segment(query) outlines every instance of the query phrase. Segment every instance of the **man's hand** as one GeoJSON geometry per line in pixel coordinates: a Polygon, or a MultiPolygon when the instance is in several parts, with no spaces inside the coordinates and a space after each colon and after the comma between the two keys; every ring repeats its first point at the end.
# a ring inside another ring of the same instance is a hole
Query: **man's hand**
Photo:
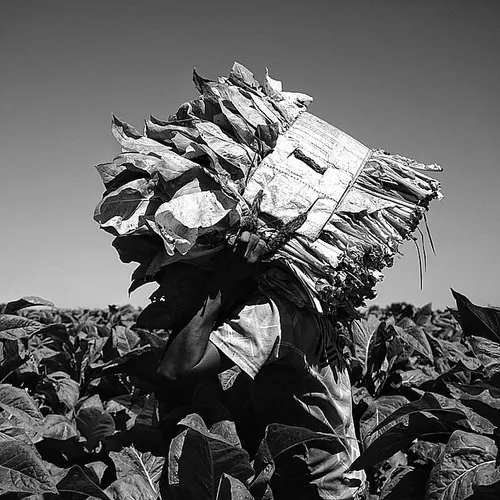
{"type": "Polygon", "coordinates": [[[232,248],[233,253],[239,255],[246,264],[258,264],[262,258],[266,249],[266,242],[256,234],[245,231],[244,230],[239,236],[231,238],[228,243],[232,248]]]}

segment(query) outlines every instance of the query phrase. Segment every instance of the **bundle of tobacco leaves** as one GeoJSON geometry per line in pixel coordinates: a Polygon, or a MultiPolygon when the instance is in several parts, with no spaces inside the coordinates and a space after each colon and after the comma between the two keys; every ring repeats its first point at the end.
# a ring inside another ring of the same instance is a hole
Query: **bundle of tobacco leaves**
{"type": "Polygon", "coordinates": [[[276,264],[260,277],[260,285],[283,293],[299,305],[310,307],[321,313],[350,314],[368,298],[374,297],[374,286],[382,277],[381,270],[392,265],[400,243],[410,238],[428,209],[429,201],[440,197],[440,183],[423,173],[427,170],[441,171],[438,165],[425,165],[405,157],[370,148],[306,111],[312,98],[304,94],[282,91],[282,84],[266,75],[262,86],[244,66],[235,63],[228,77],[221,77],[216,81],[205,80],[194,71],[194,82],[200,94],[198,98],[182,104],[176,113],[164,121],[151,116],[146,120],[144,134],[113,116],[112,130],[123,151],[110,162],[96,165],[106,190],[93,216],[103,229],[116,236],[113,243],[122,261],[140,263],[132,277],[131,291],[148,282],[157,280],[167,265],[181,261],[201,266],[205,259],[222,249],[228,236],[244,229],[255,231],[267,241],[266,260],[276,264]]]}

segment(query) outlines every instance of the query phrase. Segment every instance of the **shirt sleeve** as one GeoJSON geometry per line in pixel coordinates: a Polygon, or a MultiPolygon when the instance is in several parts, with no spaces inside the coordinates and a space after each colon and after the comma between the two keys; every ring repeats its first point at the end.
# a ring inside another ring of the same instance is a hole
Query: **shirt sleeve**
{"type": "Polygon", "coordinates": [[[210,341],[223,353],[253,379],[266,363],[278,358],[282,331],[280,312],[275,302],[263,294],[255,296],[245,304],[234,311],[210,336],[210,341]]]}

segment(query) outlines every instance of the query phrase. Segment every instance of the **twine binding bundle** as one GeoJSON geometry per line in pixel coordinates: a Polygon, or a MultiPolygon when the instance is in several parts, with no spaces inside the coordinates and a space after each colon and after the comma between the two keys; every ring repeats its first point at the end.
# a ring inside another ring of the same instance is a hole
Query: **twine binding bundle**
{"type": "Polygon", "coordinates": [[[438,165],[425,165],[405,157],[371,149],[306,110],[312,98],[304,94],[284,92],[281,83],[267,76],[262,86],[245,67],[235,63],[229,75],[215,82],[203,79],[195,71],[194,80],[201,96],[180,106],[175,115],[164,121],[151,116],[146,122],[144,135],[114,116],[112,129],[123,150],[113,161],[96,166],[107,190],[95,211],[95,220],[106,230],[116,236],[114,243],[122,261],[140,263],[132,277],[131,291],[147,282],[156,280],[164,267],[174,262],[185,261],[195,265],[221,249],[227,236],[243,229],[255,230],[268,242],[266,259],[277,264],[261,277],[261,285],[281,292],[299,305],[311,307],[318,312],[352,315],[365,299],[374,297],[374,286],[382,277],[381,270],[392,265],[400,244],[412,236],[432,200],[440,197],[440,183],[423,173],[427,170],[441,171],[438,165]]]}

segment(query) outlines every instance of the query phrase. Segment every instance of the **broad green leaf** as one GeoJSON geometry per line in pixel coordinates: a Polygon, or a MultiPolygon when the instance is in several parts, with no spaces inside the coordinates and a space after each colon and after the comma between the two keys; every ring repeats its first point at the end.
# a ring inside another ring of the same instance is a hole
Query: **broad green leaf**
{"type": "Polygon", "coordinates": [[[150,486],[141,475],[135,474],[134,474],[118,479],[109,486],[105,491],[106,495],[113,500],[158,500],[158,496],[156,492],[152,490],[150,486]]]}
{"type": "Polygon", "coordinates": [[[235,478],[229,475],[224,473],[221,477],[218,488],[215,500],[253,500],[254,498],[250,492],[247,488],[242,482],[235,478]]]}
{"type": "Polygon", "coordinates": [[[22,342],[18,340],[4,340],[0,342],[0,380],[6,380],[7,377],[18,369],[24,364],[28,362],[30,358],[26,354],[22,345],[22,342]]]}
{"type": "Polygon", "coordinates": [[[112,414],[116,414],[123,411],[128,417],[126,424],[128,430],[136,424],[146,426],[150,428],[157,425],[159,420],[158,413],[158,404],[154,394],[146,394],[141,396],[134,393],[116,396],[106,404],[106,410],[112,414]]]}
{"type": "Polygon", "coordinates": [[[477,384],[465,384],[450,382],[446,383],[446,385],[453,397],[460,400],[465,404],[470,401],[478,401],[488,405],[497,410],[500,410],[500,388],[494,386],[485,382],[477,384]]]}
{"type": "Polygon", "coordinates": [[[422,327],[416,325],[413,321],[408,318],[402,318],[394,328],[395,328],[400,338],[413,349],[428,359],[432,362],[434,361],[432,350],[426,335],[422,328],[422,327]]]}
{"type": "Polygon", "coordinates": [[[270,452],[272,458],[275,459],[292,448],[298,445],[313,441],[321,441],[327,445],[332,453],[342,452],[347,450],[346,446],[342,441],[346,436],[336,436],[332,433],[325,433],[317,432],[301,427],[296,427],[275,423],[267,426],[264,440],[270,452]]]}
{"type": "Polygon", "coordinates": [[[457,303],[458,311],[460,315],[460,322],[466,336],[474,336],[483,337],[491,341],[500,342],[500,310],[491,308],[478,306],[472,303],[468,298],[452,289],[452,293],[457,303]]]}
{"type": "Polygon", "coordinates": [[[429,473],[427,470],[408,466],[401,466],[393,470],[390,476],[383,486],[380,495],[380,500],[422,500],[424,497],[425,488],[429,473]]]}
{"type": "Polygon", "coordinates": [[[43,425],[43,437],[58,440],[66,440],[79,436],[79,433],[73,423],[63,415],[50,414],[45,417],[43,425]]]}
{"type": "Polygon", "coordinates": [[[57,493],[54,483],[43,462],[34,447],[19,441],[0,441],[0,494],[12,492],[34,494],[53,493],[57,493]]]}
{"type": "Polygon", "coordinates": [[[458,342],[452,342],[440,338],[429,336],[429,342],[432,347],[434,353],[434,357],[438,359],[439,362],[448,361],[448,360],[454,363],[462,362],[465,366],[471,370],[477,369],[480,365],[479,361],[468,350],[464,345],[458,342]]]}
{"type": "Polygon", "coordinates": [[[140,339],[139,335],[132,330],[120,325],[118,325],[112,328],[112,337],[113,345],[117,350],[120,357],[125,355],[131,351],[139,345],[140,339]]]}
{"type": "Polygon", "coordinates": [[[354,320],[351,324],[351,331],[353,338],[355,354],[356,358],[360,361],[363,369],[363,374],[366,374],[368,356],[370,343],[373,336],[376,332],[380,322],[377,317],[373,315],[369,315],[367,319],[362,319],[354,320]]]}
{"type": "Polygon", "coordinates": [[[62,403],[70,410],[74,408],[79,398],[80,390],[79,384],[66,373],[61,371],[50,373],[47,377],[54,387],[59,400],[62,403]]]}
{"type": "Polygon", "coordinates": [[[42,431],[37,428],[33,428],[31,433],[23,428],[21,423],[19,423],[15,417],[6,418],[0,417],[0,441],[11,441],[15,440],[24,442],[31,445],[41,440],[42,438],[42,431]]]}
{"type": "Polygon", "coordinates": [[[36,424],[40,424],[43,418],[37,404],[25,390],[13,386],[9,384],[0,384],[0,408],[4,410],[7,414],[14,415],[30,423],[36,424]]]}
{"type": "Polygon", "coordinates": [[[85,408],[90,408],[95,407],[101,410],[105,410],[101,399],[99,395],[97,394],[93,394],[95,395],[85,397],[80,399],[76,406],[77,410],[79,411],[85,408]]]}
{"type": "Polygon", "coordinates": [[[415,313],[414,320],[415,324],[422,327],[430,325],[433,316],[432,303],[428,303],[421,308],[415,313]]]}
{"type": "Polygon", "coordinates": [[[345,436],[337,436],[330,434],[315,432],[305,428],[274,423],[267,426],[264,438],[261,442],[254,461],[255,474],[250,487],[251,492],[258,495],[263,495],[270,482],[271,478],[275,472],[276,468],[287,468],[290,464],[291,454],[295,453],[303,453],[304,447],[307,451],[307,444],[321,442],[321,448],[333,454],[347,452],[348,446],[345,442],[345,436]]]}
{"type": "Polygon", "coordinates": [[[472,335],[470,335],[467,339],[473,351],[477,358],[484,367],[489,378],[491,378],[496,374],[500,372],[500,343],[497,341],[493,341],[486,338],[472,335]]]}
{"type": "Polygon", "coordinates": [[[74,495],[80,495],[83,497],[87,497],[98,498],[102,500],[110,500],[109,496],[85,474],[81,467],[77,465],[73,465],[70,469],[66,470],[58,479],[57,485],[57,489],[60,494],[67,493],[74,495]]]}
{"type": "Polygon", "coordinates": [[[219,380],[221,384],[223,390],[225,391],[232,387],[232,386],[241,372],[241,369],[237,366],[228,369],[224,371],[219,374],[219,380]]]}
{"type": "Polygon", "coordinates": [[[478,487],[492,485],[500,480],[500,469],[497,465],[498,448],[494,441],[487,437],[457,430],[451,436],[440,459],[431,472],[426,491],[426,500],[464,500],[473,494],[478,487]]]}
{"type": "Polygon", "coordinates": [[[101,482],[105,472],[108,467],[109,466],[105,463],[101,461],[94,461],[96,462],[92,462],[86,463],[86,467],[92,471],[97,479],[101,482]]]}
{"type": "Polygon", "coordinates": [[[481,434],[486,434],[490,435],[496,432],[496,426],[489,411],[485,413],[484,408],[479,408],[479,406],[477,411],[474,410],[473,405],[464,405],[461,401],[438,394],[434,394],[434,396],[444,408],[451,408],[453,407],[464,412],[467,418],[466,420],[458,420],[456,423],[459,427],[465,430],[472,430],[481,434]]]}
{"type": "Polygon", "coordinates": [[[183,498],[197,500],[211,500],[215,498],[220,479],[223,473],[229,474],[245,483],[253,474],[249,461],[248,453],[242,449],[230,444],[218,435],[210,433],[201,418],[195,414],[190,414],[178,424],[186,428],[171,443],[168,458],[168,481],[175,498],[183,498]]]}
{"type": "Polygon", "coordinates": [[[17,300],[7,303],[5,310],[5,314],[11,314],[28,307],[33,307],[40,306],[53,308],[55,307],[53,303],[49,301],[39,297],[33,296],[25,296],[17,300]]]}
{"type": "Polygon", "coordinates": [[[110,452],[110,456],[114,463],[116,468],[117,479],[125,478],[134,474],[141,476],[151,489],[158,497],[159,493],[159,482],[163,465],[165,461],[165,457],[157,457],[148,452],[144,453],[140,452],[132,446],[123,449],[119,452],[110,452]]]}
{"type": "Polygon", "coordinates": [[[365,379],[367,388],[373,396],[378,396],[382,390],[393,369],[394,364],[404,351],[404,344],[398,337],[397,331],[394,328],[393,324],[388,322],[382,322],[373,335],[370,341],[367,362],[367,366],[365,379]]]}
{"type": "Polygon", "coordinates": [[[360,457],[355,460],[351,466],[351,470],[357,470],[366,469],[390,457],[395,453],[406,448],[417,438],[426,439],[432,437],[445,438],[455,430],[453,426],[445,422],[443,422],[436,416],[430,413],[422,412],[409,414],[407,419],[389,428],[379,435],[362,453],[360,457]]]}
{"type": "Polygon", "coordinates": [[[398,409],[410,402],[407,398],[401,395],[390,395],[386,396],[380,396],[379,398],[372,400],[361,417],[359,423],[360,436],[363,442],[366,446],[377,437],[379,433],[376,430],[380,425],[384,421],[398,409]]]}
{"type": "Polygon", "coordinates": [[[430,367],[426,367],[426,372],[419,368],[403,371],[402,370],[400,374],[401,378],[401,385],[405,387],[418,387],[427,381],[435,379],[438,375],[434,370],[429,368],[430,367]]]}
{"type": "Polygon", "coordinates": [[[0,340],[15,340],[29,337],[30,336],[44,328],[44,325],[36,321],[20,316],[8,314],[0,314],[0,340]]]}
{"type": "Polygon", "coordinates": [[[460,404],[452,400],[444,401],[440,401],[437,395],[430,393],[425,393],[419,400],[407,404],[399,408],[392,413],[371,431],[373,433],[377,432],[377,431],[402,417],[422,412],[430,413],[440,417],[440,418],[444,418],[448,415],[455,421],[461,419],[466,419],[467,417],[463,410],[456,407],[460,404]],[[453,406],[446,406],[446,403],[448,403],[453,406]]]}
{"type": "Polygon", "coordinates": [[[96,407],[89,407],[87,408],[82,408],[78,411],[76,419],[77,421],[77,427],[80,432],[87,440],[87,448],[92,451],[101,441],[115,432],[115,424],[113,418],[108,412],[96,407]]]}

